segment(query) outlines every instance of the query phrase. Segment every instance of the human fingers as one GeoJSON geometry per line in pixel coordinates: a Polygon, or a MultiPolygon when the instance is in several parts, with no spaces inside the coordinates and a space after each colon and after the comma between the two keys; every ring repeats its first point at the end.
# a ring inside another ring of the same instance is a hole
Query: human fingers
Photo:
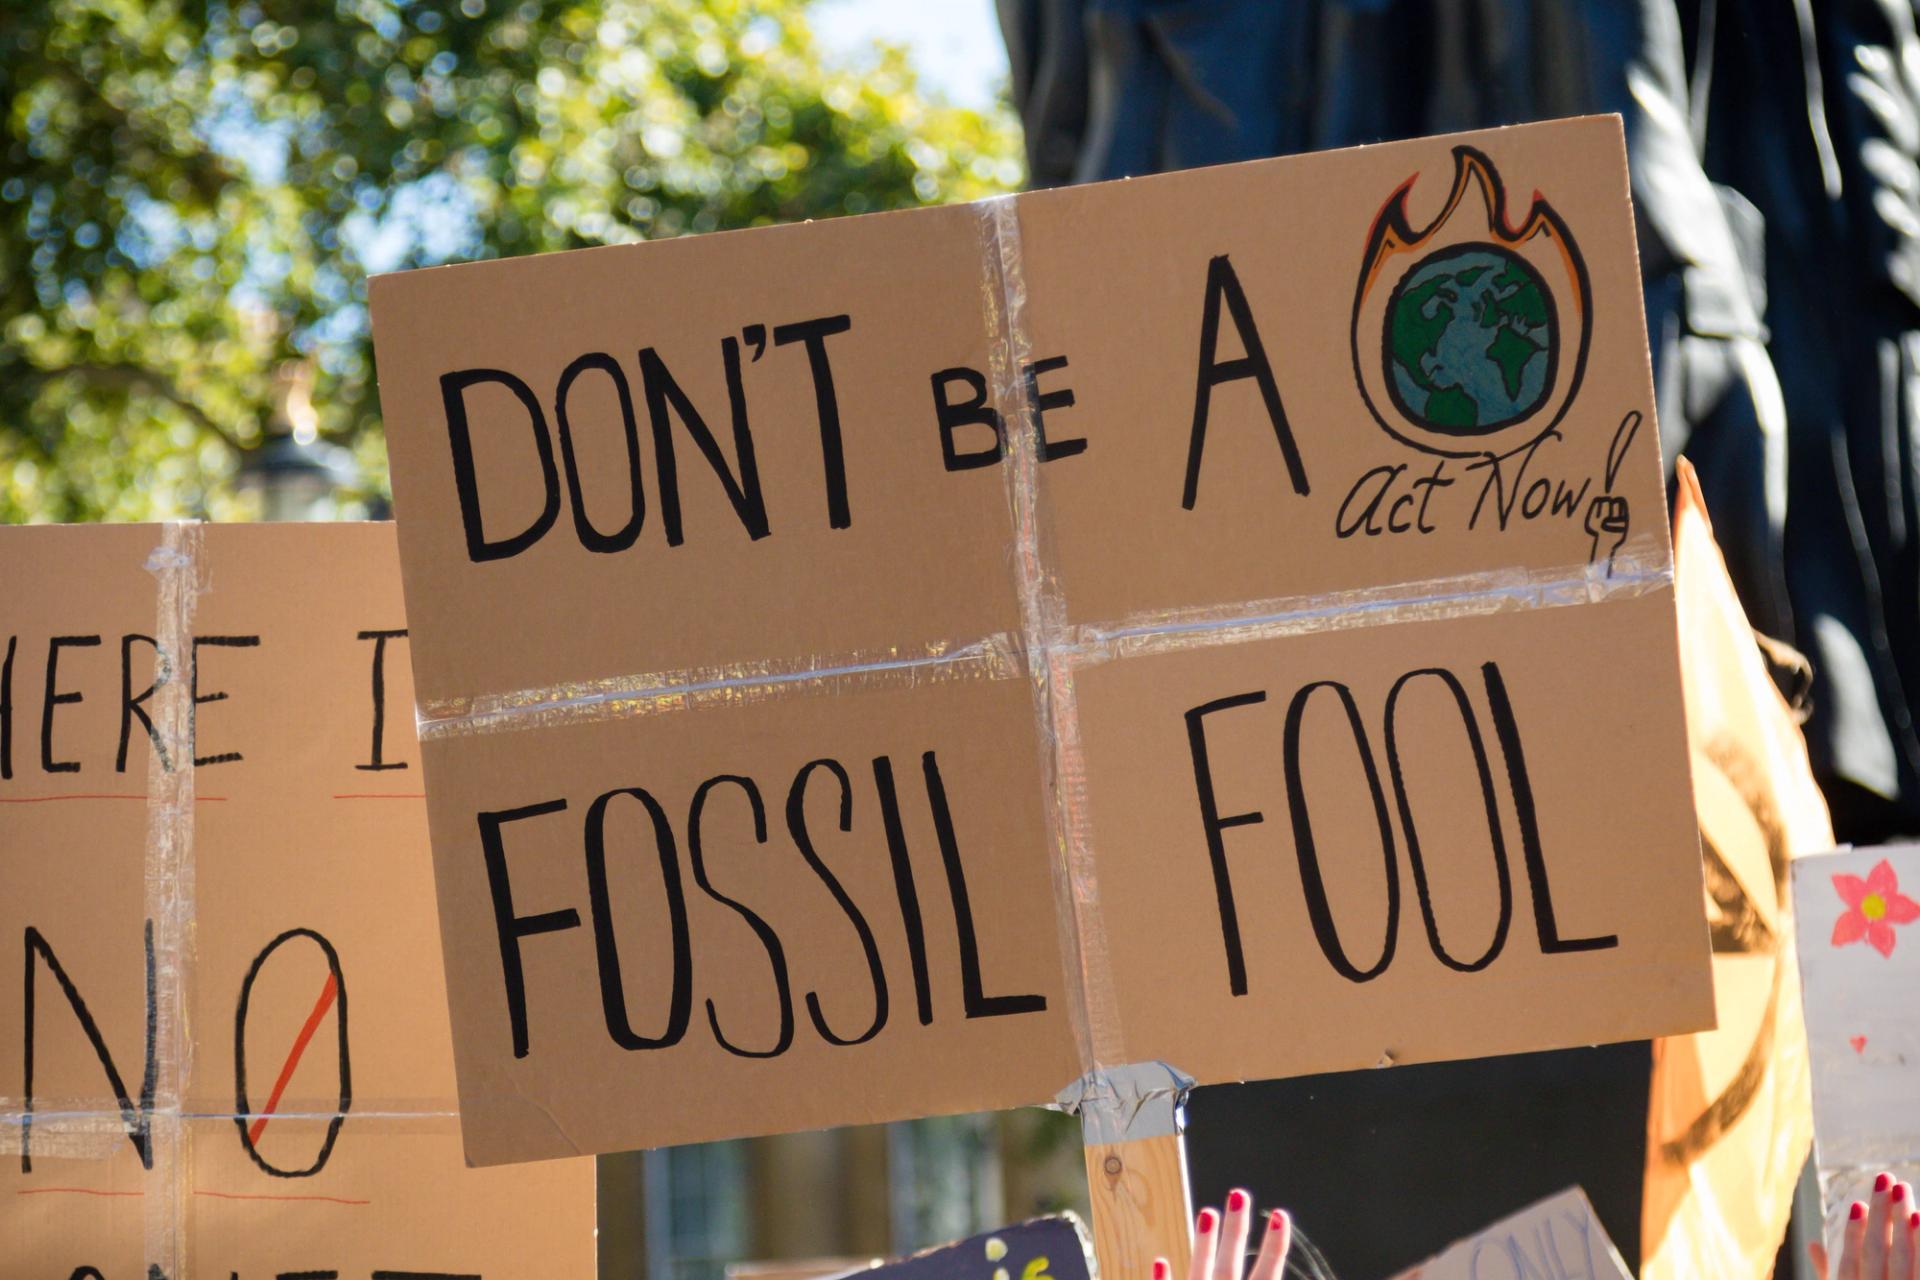
{"type": "Polygon", "coordinates": [[[1808,1244],[1809,1256],[1816,1275],[1816,1280],[1829,1280],[1828,1271],[1828,1258],[1824,1245],[1816,1241],[1808,1244]]]}
{"type": "Polygon", "coordinates": [[[1252,1206],[1251,1196],[1243,1189],[1236,1188],[1229,1193],[1213,1268],[1213,1280],[1241,1280],[1245,1266],[1245,1256],[1251,1228],[1252,1206]]]}
{"type": "Polygon", "coordinates": [[[1867,1204],[1856,1200],[1850,1207],[1848,1220],[1843,1231],[1838,1273],[1832,1280],[1863,1280],[1862,1260],[1867,1234],[1867,1204]]]}
{"type": "Polygon", "coordinates": [[[1188,1272],[1188,1280],[1211,1280],[1218,1244],[1220,1217],[1215,1209],[1208,1207],[1202,1209],[1196,1217],[1193,1249],[1188,1272]]]}
{"type": "Polygon", "coordinates": [[[1903,1193],[1891,1213],[1889,1251],[1887,1269],[1887,1280],[1915,1280],[1915,1241],[1911,1223],[1916,1215],[1912,1212],[1913,1194],[1911,1187],[1904,1183],[1898,1183],[1895,1189],[1896,1193],[1903,1193]]]}
{"type": "Polygon", "coordinates": [[[1887,1252],[1890,1233],[1891,1199],[1895,1183],[1891,1173],[1883,1172],[1877,1176],[1869,1199],[1864,1232],[1864,1244],[1860,1254],[1860,1280],[1885,1280],[1887,1264],[1887,1252]]]}
{"type": "Polygon", "coordinates": [[[1154,1258],[1151,1267],[1151,1280],[1171,1280],[1171,1264],[1166,1258],[1154,1258]]]}
{"type": "Polygon", "coordinates": [[[1291,1225],[1289,1215],[1283,1209],[1275,1209],[1270,1213],[1259,1251],[1247,1280],[1275,1280],[1282,1275],[1291,1240],[1291,1225]]]}

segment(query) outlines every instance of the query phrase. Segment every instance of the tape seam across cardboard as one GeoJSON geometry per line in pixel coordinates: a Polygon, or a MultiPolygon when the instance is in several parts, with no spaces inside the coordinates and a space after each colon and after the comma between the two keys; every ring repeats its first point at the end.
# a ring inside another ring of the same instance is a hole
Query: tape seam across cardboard
{"type": "Polygon", "coordinates": [[[1051,565],[1051,529],[1040,498],[1038,435],[1021,374],[1033,351],[1026,312],[1028,298],[1017,195],[984,200],[976,206],[982,243],[982,299],[989,337],[988,368],[990,394],[1004,424],[1005,478],[1013,532],[1012,562],[1019,598],[1027,675],[1031,680],[1046,796],[1047,846],[1057,854],[1051,858],[1060,946],[1068,975],[1067,1009],[1084,1073],[1121,1057],[1122,1036],[1092,854],[1084,751],[1080,736],[1064,598],[1051,565]]]}
{"type": "Polygon", "coordinates": [[[193,621],[205,576],[203,530],[198,523],[169,522],[144,566],[156,582],[155,642],[172,664],[154,693],[153,725],[170,758],[170,769],[158,751],[150,755],[147,784],[147,827],[144,865],[146,914],[152,930],[156,1080],[148,1150],[153,1163],[143,1207],[145,1260],[170,1275],[186,1275],[186,1218],[191,1189],[190,1135],[184,1117],[184,1100],[191,1070],[192,1029],[187,1025],[185,994],[191,989],[194,961],[192,922],[195,908],[194,819],[195,793],[193,702],[191,678],[193,621]]]}
{"type": "MultiPolygon", "coordinates": [[[[1671,587],[1673,575],[1658,537],[1639,534],[1613,558],[1613,567],[1583,564],[1537,569],[1513,567],[1371,587],[1204,607],[1145,612],[1102,623],[1068,625],[1055,640],[1052,656],[1074,669],[1119,658],[1355,628],[1600,603],[1637,597],[1671,587]]],[[[419,737],[430,740],[751,703],[781,697],[910,688],[954,680],[1024,679],[1027,665],[1022,637],[999,633],[970,642],[929,645],[920,655],[889,651],[806,655],[722,666],[643,672],[506,692],[434,700],[418,706],[419,737]]]]}

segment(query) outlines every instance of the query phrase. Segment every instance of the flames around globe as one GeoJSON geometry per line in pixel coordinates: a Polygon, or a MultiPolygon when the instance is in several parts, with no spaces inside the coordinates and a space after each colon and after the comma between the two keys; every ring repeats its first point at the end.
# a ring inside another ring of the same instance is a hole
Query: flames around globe
{"type": "Polygon", "coordinates": [[[1491,243],[1452,244],[1420,261],[1400,280],[1387,304],[1383,340],[1386,380],[1396,407],[1414,424],[1449,435],[1486,435],[1536,413],[1552,390],[1558,335],[1552,294],[1536,270],[1519,255],[1491,243]]]}

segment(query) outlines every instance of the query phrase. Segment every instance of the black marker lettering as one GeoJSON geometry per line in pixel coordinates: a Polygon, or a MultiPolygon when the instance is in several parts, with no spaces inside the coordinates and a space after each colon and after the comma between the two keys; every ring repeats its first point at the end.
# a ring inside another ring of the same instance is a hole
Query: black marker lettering
{"type": "Polygon", "coordinates": [[[604,353],[588,353],[572,361],[562,374],[556,391],[555,416],[572,515],[581,546],[595,553],[615,553],[633,546],[643,528],[645,513],[639,434],[630,387],[622,369],[613,357],[604,353]],[[570,394],[577,377],[589,370],[599,370],[611,380],[617,396],[628,461],[629,513],[626,523],[610,534],[596,528],[587,512],[568,409],[570,394]]]}
{"type": "Polygon", "coordinates": [[[372,742],[369,762],[355,765],[356,770],[367,771],[401,770],[408,768],[407,762],[388,762],[384,757],[385,684],[384,669],[387,640],[406,638],[408,633],[406,629],[362,630],[357,633],[358,640],[375,642],[371,665],[372,717],[372,742]]]}
{"type": "Polygon", "coordinates": [[[1266,695],[1264,691],[1254,691],[1218,699],[1187,710],[1185,718],[1198,798],[1210,856],[1228,970],[1230,992],[1235,996],[1246,995],[1248,988],[1244,955],[1223,835],[1227,829],[1264,822],[1263,814],[1257,810],[1221,817],[1214,785],[1204,723],[1206,716],[1236,707],[1265,703],[1266,695]]]}
{"type": "Polygon", "coordinates": [[[1360,532],[1373,536],[1383,532],[1377,521],[1379,507],[1398,475],[1405,470],[1405,464],[1379,465],[1366,471],[1349,491],[1336,514],[1335,531],[1337,537],[1346,538],[1360,532]],[[1364,490],[1366,495],[1362,506],[1354,513],[1354,502],[1362,497],[1364,490]]]}
{"type": "Polygon", "coordinates": [[[1045,373],[1067,367],[1068,359],[1062,355],[1044,359],[1024,366],[1023,373],[1029,406],[1033,417],[1039,460],[1045,462],[1078,454],[1086,451],[1087,441],[1083,438],[1049,441],[1044,420],[1046,411],[1071,407],[1075,404],[1075,395],[1069,387],[1043,392],[1039,388],[1039,376],[1045,373]]]}
{"type": "Polygon", "coordinates": [[[502,831],[505,824],[563,811],[567,808],[566,800],[555,800],[506,810],[476,813],[487,871],[500,949],[515,1059],[529,1056],[529,1037],[521,941],[527,937],[579,927],[581,920],[574,907],[523,917],[515,914],[502,831]]]}
{"type": "Polygon", "coordinates": [[[229,696],[225,691],[201,695],[200,690],[200,666],[198,657],[201,646],[246,648],[259,646],[261,642],[259,635],[221,635],[197,636],[191,642],[190,667],[190,682],[189,749],[196,767],[240,761],[244,758],[239,751],[226,752],[203,757],[197,755],[198,708],[203,705],[226,700],[229,696]]]}
{"type": "Polygon", "coordinates": [[[1502,951],[1511,925],[1513,895],[1496,795],[1485,746],[1474,710],[1462,685],[1449,670],[1428,667],[1405,674],[1391,687],[1385,705],[1386,752],[1420,907],[1432,953],[1448,967],[1464,973],[1485,969],[1502,951]],[[1469,742],[1484,805],[1499,896],[1499,913],[1493,937],[1485,952],[1473,961],[1460,961],[1449,953],[1442,942],[1431,899],[1429,882],[1409,794],[1406,788],[1399,749],[1396,712],[1400,695],[1410,682],[1423,676],[1439,680],[1452,695],[1469,742]]]}
{"type": "Polygon", "coordinates": [[[706,872],[702,829],[706,800],[713,787],[728,783],[744,791],[750,804],[755,842],[763,846],[767,843],[767,826],[764,806],[758,788],[749,777],[722,774],[704,781],[693,795],[688,822],[689,857],[695,882],[705,894],[736,912],[752,930],[766,951],[774,978],[780,1021],[774,1045],[768,1050],[748,1050],[731,1043],[721,1028],[713,999],[705,1000],[708,1021],[717,1042],[728,1052],[745,1058],[772,1058],[781,1055],[792,1045],[795,1023],[788,969],[781,940],[766,920],[746,905],[714,888],[706,872]]]}
{"type": "Polygon", "coordinates": [[[1000,461],[1005,452],[1004,422],[998,411],[987,404],[986,380],[979,371],[966,367],[955,367],[933,373],[931,380],[945,468],[950,472],[989,467],[1000,461]],[[957,427],[982,424],[992,429],[993,439],[991,446],[962,453],[956,449],[954,437],[957,427]],[[971,388],[971,399],[956,404],[948,398],[948,387],[957,380],[971,388]]]}
{"type": "Polygon", "coordinates": [[[1292,698],[1285,723],[1283,765],[1291,812],[1296,854],[1310,920],[1321,949],[1335,970],[1352,982],[1361,983],[1377,978],[1390,965],[1396,949],[1400,895],[1395,843],[1383,789],[1362,718],[1350,688],[1336,681],[1323,680],[1304,685],[1292,698]],[[1385,933],[1380,958],[1365,971],[1354,965],[1345,952],[1334,921],[1318,859],[1301,770],[1301,738],[1304,715],[1314,691],[1330,688],[1341,702],[1370,790],[1382,847],[1387,897],[1385,933]]]}
{"type": "Polygon", "coordinates": [[[962,971],[963,1005],[966,1018],[1002,1016],[1045,1010],[1045,996],[1034,994],[984,996],[978,940],[954,824],[934,751],[923,752],[923,768],[932,816],[945,867],[955,916],[962,971]]]}
{"type": "Polygon", "coordinates": [[[9,635],[4,660],[0,660],[0,780],[9,780],[13,777],[12,756],[13,724],[13,672],[18,636],[9,635]]]}
{"type": "Polygon", "coordinates": [[[523,381],[506,371],[481,368],[443,374],[440,380],[457,492],[469,558],[475,563],[510,558],[530,548],[546,534],[556,520],[560,505],[560,484],[547,424],[537,397],[523,381]],[[541,512],[525,529],[507,538],[489,541],[484,531],[471,431],[464,395],[469,387],[488,382],[504,385],[526,408],[544,484],[545,498],[541,512]]]}
{"type": "Polygon", "coordinates": [[[58,705],[79,703],[84,699],[80,691],[58,691],[57,686],[57,668],[60,650],[65,647],[96,647],[102,643],[99,635],[53,636],[49,642],[43,710],[41,742],[42,769],[47,773],[80,772],[80,763],[73,761],[54,761],[53,756],[54,711],[58,705]]]}
{"type": "Polygon", "coordinates": [[[329,1160],[352,1101],[347,990],[337,950],[325,936],[308,928],[294,928],[277,935],[254,957],[241,986],[235,1019],[234,1046],[236,1093],[236,1113],[233,1119],[239,1131],[241,1143],[255,1165],[270,1176],[284,1178],[307,1178],[320,1172],[329,1160]],[[337,1030],[338,1085],[337,1105],[313,1162],[303,1169],[283,1169],[267,1161],[258,1151],[252,1131],[252,1114],[248,1091],[246,1030],[253,987],[265,963],[280,947],[297,938],[304,938],[318,946],[327,965],[337,1030]]]}
{"type": "Polygon", "coordinates": [[[152,637],[130,632],[122,637],[121,719],[115,772],[126,772],[131,727],[133,719],[137,717],[150,741],[163,770],[171,773],[173,765],[163,740],[156,730],[143,705],[158,689],[170,682],[173,672],[169,658],[152,637]],[[132,695],[132,646],[137,640],[154,648],[155,672],[146,690],[137,696],[132,695]]]}
{"type": "Polygon", "coordinates": [[[914,980],[918,1018],[921,1025],[930,1025],[933,1020],[930,977],[925,932],[909,851],[906,841],[890,757],[882,755],[874,758],[872,765],[914,980]]]}
{"type": "Polygon", "coordinates": [[[851,325],[850,316],[843,314],[778,326],[773,331],[775,346],[782,346],[797,341],[805,344],[814,388],[827,495],[830,528],[847,529],[851,522],[839,411],[830,361],[825,344],[826,337],[849,331],[851,325]]]}
{"type": "Polygon", "coordinates": [[[739,472],[737,480],[707,425],[653,347],[640,350],[639,357],[654,444],[661,492],[662,517],[670,547],[684,543],[676,463],[672,438],[672,418],[676,414],[721,483],[734,510],[752,540],[759,540],[770,533],[747,416],[741,373],[738,340],[730,336],[721,341],[739,472]]]}
{"type": "Polygon", "coordinates": [[[1429,503],[1436,489],[1452,486],[1456,482],[1451,478],[1442,478],[1446,462],[1444,458],[1437,461],[1432,475],[1416,478],[1411,482],[1421,493],[1415,526],[1423,533],[1436,532],[1436,527],[1430,523],[1428,512],[1429,503]]]}
{"type": "Polygon", "coordinates": [[[874,994],[874,1015],[868,1027],[855,1037],[840,1037],[827,1024],[817,992],[809,991],[806,1003],[815,1028],[824,1039],[838,1047],[864,1043],[877,1035],[886,1023],[889,1011],[888,993],[884,969],[874,935],[865,918],[841,883],[817,854],[806,824],[804,798],[808,782],[816,768],[826,768],[840,783],[839,830],[851,832],[851,784],[847,771],[834,759],[818,759],[803,766],[796,775],[787,799],[787,819],[789,830],[803,858],[824,884],[852,925],[861,943],[874,994]]]}
{"type": "Polygon", "coordinates": [[[147,1171],[154,1167],[150,1138],[157,1078],[157,1023],[156,972],[152,922],[148,920],[144,927],[146,1015],[144,1071],[139,1105],[132,1101],[103,1036],[85,1001],[39,930],[29,925],[24,932],[25,965],[23,1012],[24,1096],[21,1123],[21,1174],[32,1173],[32,1130],[35,1099],[36,961],[43,961],[57,982],[102,1067],[119,1104],[127,1136],[147,1171]]]}
{"type": "Polygon", "coordinates": [[[1226,254],[1210,260],[1204,300],[1195,405],[1182,507],[1191,511],[1195,505],[1213,388],[1224,383],[1250,377],[1255,380],[1279,444],[1296,494],[1308,495],[1308,481],[1269,362],[1243,290],[1226,254]],[[1247,354],[1236,359],[1220,360],[1217,355],[1221,303],[1224,299],[1247,354]]]}
{"type": "Polygon", "coordinates": [[[1504,755],[1520,831],[1523,855],[1531,888],[1538,939],[1543,955],[1607,949],[1619,946],[1616,934],[1563,939],[1560,935],[1551,892],[1531,786],[1518,727],[1502,675],[1496,662],[1488,661],[1481,668],[1494,726],[1504,755]]]}
{"type": "Polygon", "coordinates": [[[652,795],[638,788],[612,790],[596,799],[589,812],[586,827],[586,864],[604,1016],[610,1037],[625,1050],[668,1048],[682,1040],[690,1020],[692,997],[691,947],[687,914],[672,831],[664,812],[652,795]],[[634,1033],[627,1015],[624,987],[613,924],[606,869],[605,812],[611,800],[622,795],[639,800],[650,814],[669,915],[674,960],[670,1004],[665,1028],[657,1039],[634,1033]]]}

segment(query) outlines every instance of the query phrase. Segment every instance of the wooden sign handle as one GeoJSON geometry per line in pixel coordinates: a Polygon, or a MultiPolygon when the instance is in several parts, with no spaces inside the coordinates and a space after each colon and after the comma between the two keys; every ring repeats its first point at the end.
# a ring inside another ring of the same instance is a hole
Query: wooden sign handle
{"type": "Polygon", "coordinates": [[[1183,1136],[1177,1133],[1113,1143],[1088,1143],[1084,1148],[1091,1202],[1094,1245],[1101,1280],[1150,1280],[1152,1260],[1159,1256],[1171,1260],[1175,1275],[1184,1275],[1191,1250],[1192,1216],[1183,1136]]]}

